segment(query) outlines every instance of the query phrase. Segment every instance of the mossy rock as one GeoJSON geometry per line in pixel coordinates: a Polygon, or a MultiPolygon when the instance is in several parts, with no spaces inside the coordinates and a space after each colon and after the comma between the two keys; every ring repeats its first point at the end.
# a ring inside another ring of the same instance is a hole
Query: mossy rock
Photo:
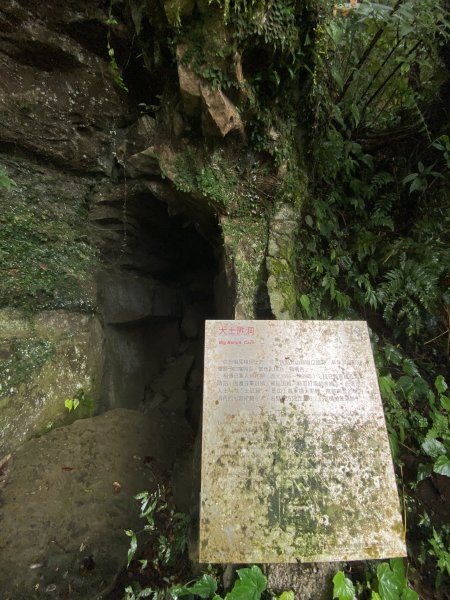
{"type": "Polygon", "coordinates": [[[0,310],[0,456],[10,451],[32,436],[39,435],[57,426],[94,413],[98,398],[102,364],[102,341],[100,325],[94,317],[61,311],[45,311],[31,317],[12,309],[0,310]],[[65,406],[66,399],[77,399],[79,404],[76,410],[70,413],[65,406]]]}

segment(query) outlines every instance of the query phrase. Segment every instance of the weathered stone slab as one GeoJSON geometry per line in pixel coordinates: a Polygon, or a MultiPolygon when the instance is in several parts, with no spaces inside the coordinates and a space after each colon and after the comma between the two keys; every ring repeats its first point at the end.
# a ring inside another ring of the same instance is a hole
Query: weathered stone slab
{"type": "Polygon", "coordinates": [[[366,322],[310,321],[206,321],[200,538],[200,561],[210,563],[269,563],[375,559],[405,555],[404,534],[393,467],[366,322]]]}

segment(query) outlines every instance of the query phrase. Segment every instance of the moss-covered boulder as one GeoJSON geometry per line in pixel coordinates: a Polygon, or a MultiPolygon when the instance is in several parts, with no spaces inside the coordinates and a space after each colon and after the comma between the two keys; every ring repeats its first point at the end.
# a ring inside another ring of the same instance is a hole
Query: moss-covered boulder
{"type": "Polygon", "coordinates": [[[63,311],[43,311],[31,316],[14,309],[2,309],[0,313],[0,400],[0,456],[19,446],[25,440],[76,418],[93,414],[98,400],[102,366],[102,337],[99,323],[95,317],[63,311]],[[70,414],[65,405],[65,400],[78,400],[71,405],[78,405],[70,414]]]}

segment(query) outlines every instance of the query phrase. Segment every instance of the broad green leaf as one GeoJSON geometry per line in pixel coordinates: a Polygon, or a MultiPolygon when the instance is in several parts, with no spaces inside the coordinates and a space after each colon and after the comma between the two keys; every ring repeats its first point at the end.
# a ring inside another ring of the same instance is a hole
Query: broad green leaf
{"type": "Polygon", "coordinates": [[[217,583],[216,579],[204,573],[201,578],[192,585],[188,586],[176,586],[170,589],[171,597],[178,598],[194,595],[204,599],[209,598],[217,591],[217,583]]]}
{"type": "Polygon", "coordinates": [[[331,73],[333,78],[338,86],[339,91],[342,91],[344,85],[344,81],[343,80],[342,75],[338,70],[337,68],[332,68],[332,69],[331,73]]]}
{"type": "Polygon", "coordinates": [[[450,461],[449,457],[445,455],[442,455],[438,457],[433,466],[433,469],[436,473],[450,477],[450,461]]]}
{"type": "Polygon", "coordinates": [[[400,578],[398,573],[392,571],[388,563],[381,563],[377,569],[378,586],[380,595],[383,600],[399,600],[404,581],[400,578]]]}
{"type": "Polygon", "coordinates": [[[280,595],[278,600],[295,600],[295,597],[294,592],[290,591],[285,591],[287,592],[284,592],[280,595]]]}
{"type": "Polygon", "coordinates": [[[432,458],[436,458],[444,454],[445,456],[446,450],[445,446],[441,442],[434,438],[430,438],[425,440],[421,445],[423,452],[428,456],[432,458]]]}
{"type": "Polygon", "coordinates": [[[130,546],[128,550],[128,554],[127,569],[130,564],[136,552],[137,548],[137,539],[135,534],[131,530],[127,530],[126,533],[129,536],[131,531],[131,535],[130,546]]]}
{"type": "Polygon", "coordinates": [[[192,586],[190,586],[190,590],[192,594],[200,596],[202,598],[208,598],[212,596],[216,592],[217,588],[217,580],[209,575],[205,574],[192,586]]]}
{"type": "Polygon", "coordinates": [[[400,365],[402,361],[402,356],[400,352],[393,346],[391,345],[387,345],[384,350],[385,355],[387,360],[392,363],[396,365],[400,365]]]}
{"type": "Polygon", "coordinates": [[[450,412],[450,398],[447,396],[440,396],[440,401],[443,408],[448,412],[450,412]]]}
{"type": "Polygon", "coordinates": [[[379,385],[382,396],[386,399],[393,398],[396,387],[396,383],[393,379],[391,375],[379,377],[379,385]]]}
{"type": "Polygon", "coordinates": [[[226,595],[225,600],[260,600],[261,594],[266,588],[267,584],[267,580],[260,569],[255,565],[250,568],[239,569],[237,572],[239,579],[235,584],[232,590],[226,595]]]}
{"type": "Polygon", "coordinates": [[[418,175],[418,173],[411,173],[402,180],[403,185],[404,184],[408,183],[417,179],[418,175]]]}
{"type": "Polygon", "coordinates": [[[402,364],[403,372],[407,375],[415,377],[415,376],[419,376],[419,372],[413,360],[412,360],[408,358],[404,359],[402,364]]]}
{"type": "Polygon", "coordinates": [[[313,220],[311,216],[310,215],[306,215],[305,220],[305,221],[311,228],[313,225],[313,220]]]}
{"type": "Polygon", "coordinates": [[[338,571],[333,579],[333,599],[337,598],[339,600],[352,600],[355,596],[355,590],[352,582],[350,579],[346,578],[344,572],[338,571]]]}
{"type": "Polygon", "coordinates": [[[421,179],[420,179],[418,175],[412,182],[409,190],[411,194],[413,191],[417,191],[422,189],[423,188],[423,184],[421,179]]]}
{"type": "Polygon", "coordinates": [[[408,587],[405,587],[402,593],[401,600],[420,600],[419,596],[415,591],[408,587]]]}
{"type": "Polygon", "coordinates": [[[235,584],[232,590],[225,596],[225,600],[260,600],[261,594],[250,582],[238,580],[235,584]]]}
{"type": "Polygon", "coordinates": [[[249,582],[253,584],[261,593],[266,589],[267,583],[267,579],[264,575],[259,567],[255,565],[251,566],[253,567],[236,570],[240,580],[249,582]]]}
{"type": "Polygon", "coordinates": [[[71,399],[66,399],[64,403],[66,409],[70,411],[68,412],[72,411],[73,407],[73,400],[71,399]]]}
{"type": "Polygon", "coordinates": [[[434,384],[436,389],[438,393],[442,394],[447,390],[448,386],[443,376],[442,375],[438,375],[435,380],[434,384]]]}
{"type": "Polygon", "coordinates": [[[372,590],[372,594],[371,599],[374,600],[382,600],[380,596],[377,592],[373,591],[372,590]]]}
{"type": "Polygon", "coordinates": [[[398,379],[398,384],[406,396],[408,396],[413,393],[414,393],[414,380],[409,376],[404,375],[398,379]]]}
{"type": "Polygon", "coordinates": [[[418,467],[417,476],[417,482],[419,482],[430,476],[432,472],[432,465],[428,464],[420,463],[418,467]]]}
{"type": "Polygon", "coordinates": [[[303,293],[300,297],[300,302],[302,306],[305,310],[307,314],[309,314],[310,308],[310,301],[308,296],[304,294],[303,293]]]}
{"type": "Polygon", "coordinates": [[[389,562],[391,570],[396,574],[401,582],[405,582],[406,580],[404,561],[402,558],[394,558],[389,561],[389,562]]]}
{"type": "Polygon", "coordinates": [[[175,599],[190,595],[192,595],[186,586],[173,586],[169,591],[171,597],[175,599]]]}

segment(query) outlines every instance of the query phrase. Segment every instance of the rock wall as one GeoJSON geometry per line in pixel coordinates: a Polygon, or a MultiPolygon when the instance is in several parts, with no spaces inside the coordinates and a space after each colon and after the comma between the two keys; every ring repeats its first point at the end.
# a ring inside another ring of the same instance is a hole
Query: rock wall
{"type": "MultiPolygon", "coordinates": [[[[0,16],[0,159],[3,170],[12,182],[11,187],[0,189],[0,261],[3,270],[0,286],[1,322],[0,455],[4,455],[28,438],[73,419],[118,406],[142,408],[153,394],[153,379],[160,377],[169,362],[175,361],[197,341],[201,345],[201,320],[214,314],[212,294],[216,265],[211,247],[198,234],[196,227],[216,246],[219,238],[211,211],[195,210],[195,203],[165,180],[154,151],[157,134],[156,119],[139,113],[140,85],[147,83],[142,63],[139,81],[133,80],[137,50],[133,48],[131,27],[118,26],[108,35],[117,52],[134,52],[128,72],[130,92],[126,94],[115,82],[107,54],[108,8],[104,3],[71,2],[62,9],[57,3],[24,2],[4,2],[0,16]],[[82,398],[81,406],[69,416],[64,405],[65,399],[82,398]]],[[[198,380],[195,385],[196,407],[186,406],[188,375],[201,369],[200,346],[189,351],[191,366],[177,389],[180,403],[190,412],[198,414],[198,380]]]]}

